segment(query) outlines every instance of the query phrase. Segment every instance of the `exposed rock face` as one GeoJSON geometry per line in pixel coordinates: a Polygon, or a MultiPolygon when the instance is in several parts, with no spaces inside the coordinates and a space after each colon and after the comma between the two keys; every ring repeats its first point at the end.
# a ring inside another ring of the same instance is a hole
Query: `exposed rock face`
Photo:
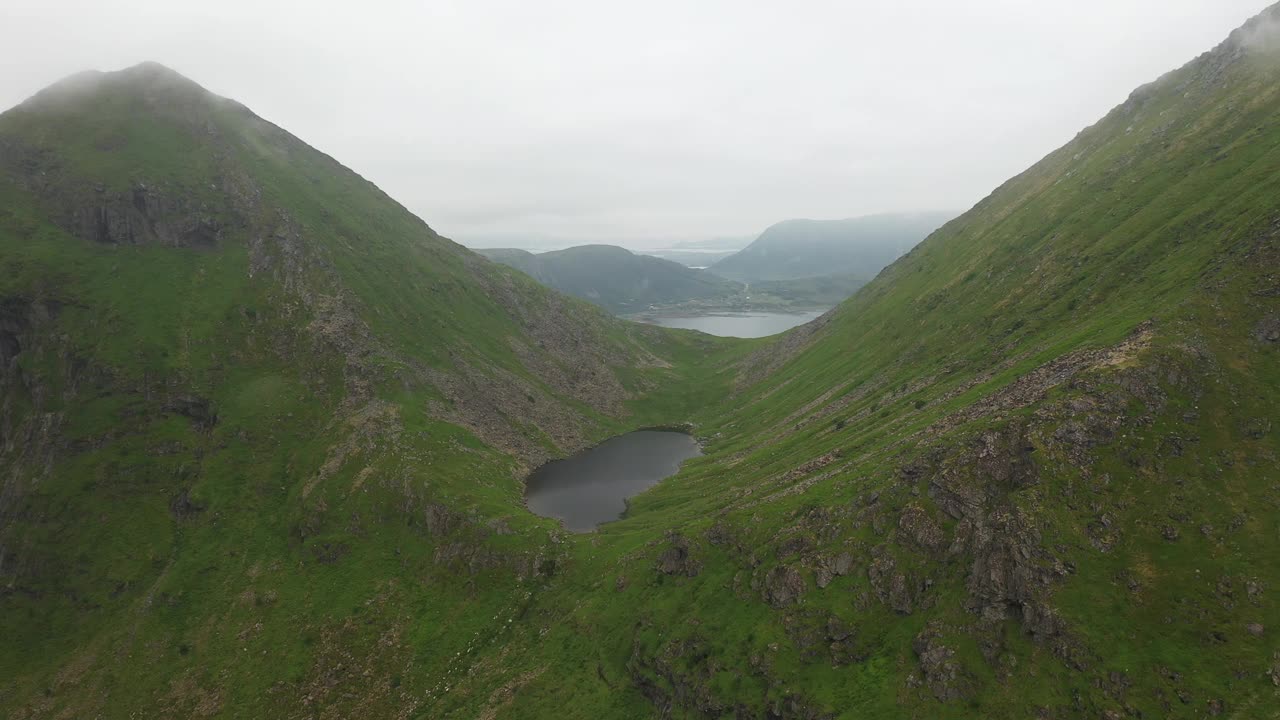
{"type": "Polygon", "coordinates": [[[205,509],[204,505],[192,501],[189,494],[189,490],[183,490],[170,502],[170,512],[177,518],[181,520],[188,519],[204,511],[205,509]]]}
{"type": "Polygon", "coordinates": [[[974,609],[980,613],[1002,617],[1007,610],[1019,610],[1034,599],[1047,583],[1047,575],[1033,559],[1039,556],[1039,536],[1034,526],[1018,509],[1002,508],[993,511],[985,518],[975,534],[973,553],[974,558],[969,577],[968,588],[974,609]]]}
{"type": "MultiPolygon", "coordinates": [[[[701,662],[710,656],[710,644],[703,635],[695,633],[690,636],[664,642],[655,653],[646,652],[637,638],[626,666],[632,682],[654,707],[658,717],[701,717],[711,719],[729,716],[743,720],[831,720],[834,716],[806,698],[790,692],[761,708],[740,704],[727,704],[718,700],[711,686],[717,666],[701,662]]],[[[754,680],[766,686],[777,686],[780,682],[771,676],[771,664],[769,658],[756,656],[751,662],[750,673],[754,680]]]]}
{"type": "Polygon", "coordinates": [[[1271,314],[1259,321],[1254,329],[1253,334],[1254,339],[1260,342],[1271,344],[1280,343],[1280,314],[1271,314]]]}
{"type": "Polygon", "coordinates": [[[6,373],[10,363],[18,356],[21,351],[21,346],[14,328],[0,330],[0,367],[5,368],[6,373]]]}
{"type": "Polygon", "coordinates": [[[795,569],[786,565],[777,565],[766,573],[762,585],[762,595],[766,603],[776,608],[783,608],[798,602],[808,587],[803,576],[795,569]]]}
{"type": "Polygon", "coordinates": [[[580,415],[558,402],[541,387],[507,370],[491,366],[483,369],[460,358],[461,371],[425,370],[429,383],[440,391],[446,400],[432,403],[432,414],[469,429],[492,446],[514,455],[531,468],[553,459],[555,455],[537,434],[529,432],[529,428],[513,421],[510,411],[516,407],[555,440],[556,445],[568,453],[587,446],[589,442],[584,420],[580,415]]]}
{"type": "Polygon", "coordinates": [[[914,639],[913,649],[919,660],[921,673],[925,684],[939,701],[947,702],[964,698],[970,693],[970,682],[960,663],[955,657],[955,652],[941,642],[937,625],[932,623],[914,639]]]}
{"type": "Polygon", "coordinates": [[[826,588],[835,577],[849,575],[852,571],[855,564],[854,556],[848,552],[842,552],[833,556],[825,556],[820,559],[815,570],[815,582],[819,588],[826,588]]]}
{"type": "Polygon", "coordinates": [[[900,614],[907,615],[913,612],[918,597],[923,589],[922,584],[898,568],[897,562],[886,546],[882,545],[872,549],[872,560],[868,568],[868,578],[873,590],[881,601],[900,614]]]}
{"type": "Polygon", "coordinates": [[[688,541],[678,534],[668,535],[669,547],[658,557],[657,566],[658,571],[666,575],[679,575],[689,577],[696,577],[701,569],[701,563],[690,555],[690,547],[688,541]]]}
{"type": "Polygon", "coordinates": [[[23,297],[0,298],[0,381],[14,381],[19,370],[14,362],[23,350],[23,338],[30,330],[30,315],[32,311],[31,301],[23,297]]]}
{"type": "Polygon", "coordinates": [[[650,655],[644,652],[637,639],[627,666],[633,682],[644,696],[653,704],[660,716],[670,716],[677,707],[691,709],[705,717],[719,717],[726,709],[715,698],[709,687],[710,678],[699,674],[688,674],[681,667],[681,660],[687,656],[705,652],[701,638],[694,638],[672,641],[662,646],[656,655],[650,655]]]}
{"type": "MultiPolygon", "coordinates": [[[[226,167],[214,179],[216,185],[200,184],[194,186],[173,181],[134,180],[126,186],[108,186],[99,181],[74,176],[55,149],[11,135],[0,141],[0,161],[17,185],[37,197],[50,212],[54,222],[66,232],[88,242],[113,245],[141,245],[209,249],[248,228],[259,191],[243,184],[244,176],[226,167]]],[[[193,86],[194,94],[184,99],[190,105],[179,113],[189,115],[180,122],[200,126],[191,128],[209,142],[219,146],[225,141],[215,126],[202,117],[210,105],[227,102],[193,86]]],[[[131,141],[121,137],[103,139],[99,150],[110,152],[122,150],[131,141]]],[[[52,103],[38,95],[26,106],[46,111],[52,103]]]]}
{"type": "Polygon", "coordinates": [[[190,395],[179,395],[168,400],[163,407],[164,411],[174,413],[188,418],[198,429],[207,431],[217,424],[218,417],[211,403],[208,399],[190,395]]]}
{"type": "Polygon", "coordinates": [[[428,534],[435,537],[441,537],[449,534],[466,522],[463,516],[442,504],[432,502],[425,505],[422,510],[422,517],[428,534]]]}
{"type": "Polygon", "coordinates": [[[943,530],[920,505],[913,503],[904,508],[899,517],[899,530],[906,535],[907,539],[918,548],[929,553],[938,553],[947,547],[947,540],[943,530]]]}
{"type": "MultiPolygon", "coordinates": [[[[169,247],[210,247],[217,244],[228,230],[224,222],[209,210],[175,198],[187,197],[187,192],[169,193],[140,183],[125,193],[96,193],[98,202],[81,206],[65,224],[68,231],[86,240],[104,244],[141,245],[159,245],[169,247]]],[[[235,226],[243,226],[242,222],[236,221],[235,226]]]]}
{"type": "MultiPolygon", "coordinates": [[[[1043,595],[1053,574],[1047,567],[1052,565],[1041,547],[1039,533],[1034,521],[1022,511],[1002,499],[1006,492],[1036,483],[1036,468],[1029,456],[1033,447],[1026,439],[1025,429],[1013,425],[1002,432],[984,432],[972,446],[947,462],[930,484],[930,494],[942,509],[959,521],[956,540],[949,552],[968,552],[973,558],[967,585],[971,610],[991,619],[1005,618],[1010,612],[1026,621],[1028,609],[1043,595]]],[[[1053,633],[1057,629],[1051,623],[1030,629],[1034,632],[1053,633]]],[[[1047,623],[1044,613],[1031,612],[1030,616],[1047,623]]],[[[915,528],[921,521],[912,519],[906,526],[915,528]]],[[[915,511],[904,516],[918,518],[922,513],[915,511]]]]}

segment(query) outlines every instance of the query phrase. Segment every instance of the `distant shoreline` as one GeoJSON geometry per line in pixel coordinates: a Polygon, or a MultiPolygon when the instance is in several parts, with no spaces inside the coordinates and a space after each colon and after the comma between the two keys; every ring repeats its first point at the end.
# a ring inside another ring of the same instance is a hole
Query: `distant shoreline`
{"type": "Polygon", "coordinates": [[[652,310],[618,316],[623,319],[641,322],[650,322],[660,319],[688,318],[721,316],[728,317],[751,315],[800,315],[819,311],[824,312],[832,307],[827,305],[814,305],[810,306],[789,306],[784,308],[774,307],[731,308],[681,309],[677,308],[652,310]]]}

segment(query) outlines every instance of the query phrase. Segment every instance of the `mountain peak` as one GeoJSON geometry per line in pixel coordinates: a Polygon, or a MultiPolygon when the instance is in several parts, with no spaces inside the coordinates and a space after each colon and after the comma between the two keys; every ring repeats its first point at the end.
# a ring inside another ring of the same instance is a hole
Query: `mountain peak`
{"type": "Polygon", "coordinates": [[[150,104],[162,98],[169,98],[190,100],[216,97],[196,82],[158,62],[145,61],[120,70],[106,72],[94,70],[79,72],[58,81],[38,92],[21,105],[29,109],[51,109],[64,108],[105,94],[134,96],[150,104]]]}
{"type": "Polygon", "coordinates": [[[1227,45],[1257,54],[1275,54],[1280,52],[1280,2],[1268,7],[1231,33],[1226,43],[1227,45]]]}

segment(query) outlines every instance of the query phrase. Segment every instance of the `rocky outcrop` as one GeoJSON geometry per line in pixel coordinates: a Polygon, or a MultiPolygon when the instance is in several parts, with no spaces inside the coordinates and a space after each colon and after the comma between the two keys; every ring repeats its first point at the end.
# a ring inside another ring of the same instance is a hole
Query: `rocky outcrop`
{"type": "Polygon", "coordinates": [[[205,510],[204,504],[196,502],[191,499],[189,489],[184,489],[173,498],[170,503],[170,511],[174,517],[180,520],[186,520],[194,517],[205,510]]]}
{"type": "MultiPolygon", "coordinates": [[[[1085,348],[1065,354],[1042,365],[1019,377],[1013,382],[933,424],[925,431],[926,435],[936,435],[976,419],[1013,411],[1043,400],[1051,389],[1067,384],[1087,371],[1121,365],[1131,361],[1150,346],[1155,330],[1155,324],[1149,321],[1140,324],[1122,341],[1112,346],[1100,348],[1085,348]]],[[[967,385],[952,391],[949,396],[959,395],[991,379],[980,375],[967,385]]]]}
{"type": "Polygon", "coordinates": [[[229,225],[208,207],[184,200],[194,194],[188,189],[159,189],[139,182],[126,192],[112,193],[99,188],[94,194],[97,201],[78,206],[73,215],[64,221],[64,229],[87,241],[104,244],[204,248],[213,247],[235,229],[243,227],[244,222],[236,221],[229,225]]]}
{"type": "Polygon", "coordinates": [[[804,578],[795,568],[785,565],[778,565],[766,572],[761,583],[761,591],[764,601],[774,608],[783,608],[798,603],[808,587],[804,578]]]}
{"type": "Polygon", "coordinates": [[[1253,338],[1260,343],[1273,344],[1280,343],[1280,314],[1273,313],[1265,317],[1257,323],[1252,333],[1253,338]]]}
{"type": "Polygon", "coordinates": [[[188,418],[197,429],[206,432],[214,427],[218,421],[218,416],[209,399],[191,395],[179,395],[166,401],[163,407],[164,412],[176,414],[188,418]]]}
{"type": "Polygon", "coordinates": [[[435,416],[467,428],[491,446],[517,457],[529,467],[535,467],[555,458],[557,454],[544,441],[549,436],[565,453],[579,450],[590,444],[587,419],[546,392],[542,387],[510,371],[490,365],[481,368],[460,357],[457,372],[432,368],[425,371],[427,381],[441,393],[445,400],[432,402],[431,409],[435,416]],[[542,430],[546,436],[530,430],[542,430]]]}
{"type": "Polygon", "coordinates": [[[638,636],[633,643],[632,653],[627,663],[627,670],[633,684],[652,705],[658,717],[695,717],[712,718],[733,717],[742,720],[831,720],[835,715],[802,695],[783,690],[781,682],[772,676],[770,660],[756,655],[749,666],[754,680],[765,686],[775,688],[778,698],[768,702],[763,707],[743,704],[728,704],[718,698],[711,682],[719,670],[711,645],[703,635],[696,633],[663,642],[655,651],[647,651],[638,636]]]}
{"type": "Polygon", "coordinates": [[[855,558],[851,552],[841,552],[834,555],[824,556],[817,561],[815,571],[815,583],[820,588],[826,588],[832,581],[836,577],[848,575],[853,571],[855,564],[855,558]]]}
{"type": "Polygon", "coordinates": [[[918,600],[924,589],[923,583],[899,568],[898,562],[887,546],[881,545],[871,550],[872,559],[867,571],[868,579],[873,590],[880,601],[898,613],[904,615],[910,615],[915,608],[918,600]]]}
{"type": "MultiPolygon", "coordinates": [[[[1085,662],[1049,602],[1053,582],[1069,574],[1071,568],[1054,557],[1043,545],[1037,520],[1007,499],[1009,493],[1036,484],[1039,473],[1031,456],[1035,446],[1028,439],[1028,427],[1014,423],[1000,430],[985,431],[959,453],[942,461],[929,483],[929,493],[939,507],[957,521],[955,536],[945,554],[970,558],[965,586],[967,594],[966,607],[986,623],[997,623],[1008,618],[1019,620],[1028,633],[1047,644],[1066,661],[1079,665],[1085,662]]],[[[935,552],[939,544],[920,510],[907,507],[900,521],[900,531],[906,531],[911,543],[926,551],[935,552]]],[[[897,598],[896,609],[905,607],[905,592],[892,592],[902,584],[882,583],[884,597],[897,598]]]]}
{"type": "Polygon", "coordinates": [[[912,647],[919,661],[919,669],[923,682],[938,701],[947,702],[961,699],[968,696],[972,690],[972,682],[956,657],[956,652],[941,642],[939,626],[935,623],[931,623],[914,639],[912,647]]]}
{"type": "Polygon", "coordinates": [[[696,577],[701,572],[701,562],[695,558],[691,556],[689,541],[678,534],[668,534],[668,547],[662,552],[657,561],[657,571],[665,575],[674,576],[696,577]]]}
{"type": "Polygon", "coordinates": [[[921,551],[931,554],[938,554],[947,547],[947,538],[945,532],[923,507],[916,503],[912,503],[903,509],[899,515],[898,529],[908,542],[921,551]]]}

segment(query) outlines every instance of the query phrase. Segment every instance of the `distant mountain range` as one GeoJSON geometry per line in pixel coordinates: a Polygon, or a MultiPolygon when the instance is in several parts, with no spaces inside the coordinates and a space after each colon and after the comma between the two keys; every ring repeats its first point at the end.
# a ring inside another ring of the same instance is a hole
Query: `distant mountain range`
{"type": "Polygon", "coordinates": [[[686,249],[684,244],[672,248],[636,253],[613,245],[588,245],[541,253],[514,248],[476,249],[487,258],[514,268],[555,289],[592,302],[620,315],[655,310],[751,310],[830,306],[842,301],[953,215],[942,211],[906,214],[885,214],[842,220],[788,220],[769,227],[744,249],[734,252],[709,246],[686,249]],[[705,270],[689,267],[704,262],[710,266],[705,270]]]}
{"type": "Polygon", "coordinates": [[[704,269],[738,252],[738,250],[692,250],[664,248],[662,249],[648,249],[635,251],[639,254],[650,256],[672,261],[691,268],[704,269]]]}
{"type": "Polygon", "coordinates": [[[913,247],[957,214],[952,212],[921,212],[898,214],[883,214],[840,220],[820,220],[798,219],[784,221],[770,227],[745,249],[710,266],[713,272],[725,278],[748,281],[783,280],[833,275],[841,275],[862,279],[859,285],[872,279],[879,271],[913,247]]]}
{"type": "Polygon", "coordinates": [[[640,312],[656,304],[666,305],[725,297],[737,294],[742,288],[742,284],[671,261],[646,255],[639,255],[620,247],[605,245],[585,245],[577,247],[538,254],[518,249],[482,249],[475,251],[492,260],[522,271],[540,282],[570,295],[588,300],[617,314],[640,312]]]}
{"type": "Polygon", "coordinates": [[[637,249],[638,253],[675,261],[690,267],[705,268],[738,252],[753,242],[755,236],[745,236],[741,237],[720,237],[702,240],[676,242],[667,247],[657,248],[637,249]]]}

